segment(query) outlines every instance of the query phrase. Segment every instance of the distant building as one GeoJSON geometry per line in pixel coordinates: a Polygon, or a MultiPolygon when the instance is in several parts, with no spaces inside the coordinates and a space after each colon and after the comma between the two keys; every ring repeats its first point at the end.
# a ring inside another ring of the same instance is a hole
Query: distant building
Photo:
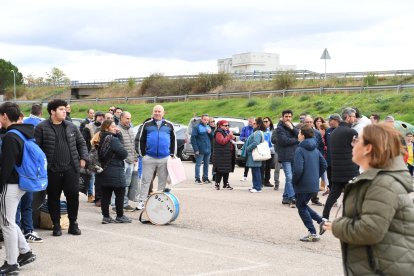
{"type": "Polygon", "coordinates": [[[296,65],[279,65],[279,54],[273,53],[267,53],[249,52],[247,53],[235,54],[230,58],[218,59],[218,71],[228,73],[248,73],[268,71],[292,70],[296,70],[296,65]]]}

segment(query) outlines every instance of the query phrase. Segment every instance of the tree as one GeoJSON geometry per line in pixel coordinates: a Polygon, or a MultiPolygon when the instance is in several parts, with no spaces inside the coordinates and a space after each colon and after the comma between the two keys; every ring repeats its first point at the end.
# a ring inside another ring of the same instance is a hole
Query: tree
{"type": "Polygon", "coordinates": [[[52,84],[55,85],[69,84],[70,83],[70,79],[67,77],[66,76],[64,72],[58,68],[54,67],[51,70],[51,72],[46,72],[47,78],[46,80],[52,84]]]}
{"type": "Polygon", "coordinates": [[[12,87],[14,84],[14,78],[12,70],[15,72],[16,81],[16,85],[20,85],[23,84],[23,76],[19,71],[17,67],[10,62],[3,59],[0,59],[0,91],[4,90],[8,87],[12,87]]]}

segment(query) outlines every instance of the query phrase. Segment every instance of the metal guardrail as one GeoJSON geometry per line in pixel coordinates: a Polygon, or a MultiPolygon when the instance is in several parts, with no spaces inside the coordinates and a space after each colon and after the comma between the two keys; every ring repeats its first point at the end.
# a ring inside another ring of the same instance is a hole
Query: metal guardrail
{"type": "MultiPolygon", "coordinates": [[[[97,104],[101,102],[123,102],[128,103],[128,101],[143,101],[157,103],[155,102],[170,101],[178,101],[182,100],[185,101],[193,99],[216,99],[232,97],[246,97],[251,98],[252,96],[267,95],[279,95],[284,97],[290,94],[297,93],[305,94],[308,93],[319,93],[319,94],[335,92],[356,92],[360,93],[370,91],[393,90],[400,92],[405,89],[414,89],[414,84],[405,84],[401,85],[389,85],[367,86],[330,87],[323,87],[303,88],[280,90],[251,91],[233,92],[212,93],[163,96],[128,97],[102,98],[67,99],[66,101],[72,103],[79,103],[94,102],[97,104]]],[[[46,103],[46,101],[14,101],[19,104],[46,103]]]]}
{"type": "MultiPolygon", "coordinates": [[[[378,77],[408,76],[414,76],[414,70],[390,70],[386,71],[372,71],[328,73],[326,75],[328,79],[339,78],[348,78],[361,79],[369,75],[374,75],[378,77]]],[[[29,87],[55,86],[62,87],[69,86],[72,88],[81,88],[94,87],[98,88],[105,87],[115,84],[124,84],[129,82],[131,78],[119,78],[109,81],[93,81],[91,82],[73,81],[70,84],[66,83],[57,83],[53,84],[45,83],[26,85],[29,87]]],[[[235,79],[242,80],[271,80],[276,76],[287,72],[285,71],[265,71],[263,72],[235,73],[230,75],[235,79]]],[[[297,79],[305,80],[306,79],[324,79],[324,73],[319,73],[307,70],[295,70],[290,73],[295,74],[297,79]]],[[[169,79],[196,78],[200,75],[169,75],[171,76],[164,76],[169,79]]],[[[140,84],[146,77],[137,77],[132,79],[136,84],[140,84]]]]}

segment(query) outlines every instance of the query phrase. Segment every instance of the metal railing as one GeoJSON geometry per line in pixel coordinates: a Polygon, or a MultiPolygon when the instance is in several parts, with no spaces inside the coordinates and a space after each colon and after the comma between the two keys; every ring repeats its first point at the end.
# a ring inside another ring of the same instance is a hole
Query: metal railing
{"type": "MultiPolygon", "coordinates": [[[[125,84],[132,80],[137,84],[141,84],[145,77],[139,77],[135,78],[120,78],[109,81],[95,81],[87,82],[74,80],[69,83],[56,83],[52,84],[48,83],[43,83],[27,85],[25,86],[32,87],[52,86],[78,88],[87,88],[85,87],[98,88],[107,87],[114,84],[125,84]]],[[[374,75],[378,77],[410,76],[414,76],[414,70],[390,70],[386,71],[372,71],[328,73],[326,75],[328,79],[339,78],[352,78],[358,80],[370,75],[374,75]]],[[[271,80],[278,75],[286,73],[286,71],[263,71],[265,72],[231,73],[232,78],[239,80],[271,80]]],[[[324,73],[319,73],[307,70],[288,71],[295,75],[297,80],[314,79],[320,80],[324,78],[324,73]]],[[[199,77],[199,75],[171,75],[164,77],[170,79],[190,79],[199,77]]]]}
{"type": "MultiPolygon", "coordinates": [[[[253,91],[231,92],[210,93],[200,94],[173,95],[169,96],[155,96],[133,97],[96,98],[68,99],[65,101],[72,103],[84,103],[93,102],[97,104],[101,102],[123,102],[127,103],[133,101],[142,101],[156,103],[166,101],[187,101],[193,99],[217,99],[233,97],[244,97],[251,98],[252,96],[269,95],[276,95],[284,97],[296,93],[302,94],[311,93],[316,93],[320,94],[338,92],[355,92],[360,93],[372,91],[379,91],[396,90],[398,93],[405,89],[414,89],[414,84],[404,84],[400,85],[388,85],[366,86],[327,87],[299,88],[292,89],[278,90],[253,91]]],[[[42,103],[43,105],[47,101],[41,101],[15,101],[16,103],[21,104],[42,103]]]]}

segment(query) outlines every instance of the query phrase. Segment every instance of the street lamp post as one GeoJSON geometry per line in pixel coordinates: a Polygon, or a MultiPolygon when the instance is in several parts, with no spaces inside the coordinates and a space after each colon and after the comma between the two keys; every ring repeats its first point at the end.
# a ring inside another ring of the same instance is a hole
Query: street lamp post
{"type": "Polygon", "coordinates": [[[13,85],[14,84],[13,88],[14,96],[14,100],[16,100],[16,83],[15,72],[12,68],[11,72],[13,72],[14,81],[13,85]]]}

